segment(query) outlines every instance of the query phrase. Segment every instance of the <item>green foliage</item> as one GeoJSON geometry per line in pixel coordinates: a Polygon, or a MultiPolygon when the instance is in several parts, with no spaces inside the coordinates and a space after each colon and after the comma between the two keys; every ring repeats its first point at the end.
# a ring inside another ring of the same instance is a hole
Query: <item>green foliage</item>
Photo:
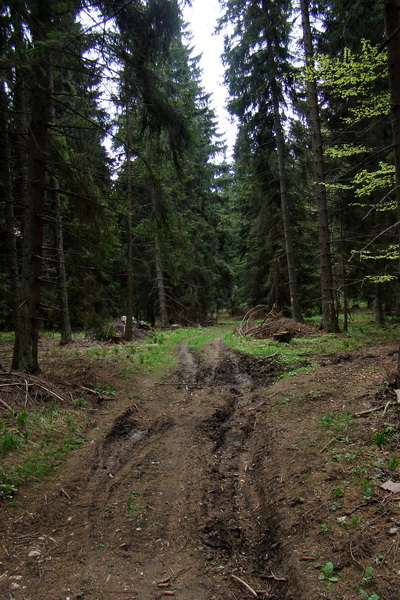
{"type": "Polygon", "coordinates": [[[322,580],[326,580],[330,582],[337,582],[338,578],[332,575],[333,571],[334,571],[334,567],[332,562],[327,562],[324,567],[321,568],[321,572],[318,577],[318,579],[322,580]]]}
{"type": "Polygon", "coordinates": [[[88,412],[62,408],[55,403],[42,411],[32,412],[27,409],[19,412],[14,415],[7,415],[0,423],[0,454],[2,458],[2,471],[0,475],[0,497],[4,498],[13,496],[24,483],[32,479],[41,479],[45,476],[72,451],[80,447],[85,441],[83,432],[90,420],[88,412]]]}
{"type": "Polygon", "coordinates": [[[125,505],[125,509],[127,514],[131,517],[136,516],[141,513],[140,493],[134,489],[127,499],[125,505]]]}
{"type": "Polygon", "coordinates": [[[374,570],[372,566],[370,566],[365,569],[365,573],[363,579],[362,577],[362,581],[366,582],[370,582],[373,579],[374,575],[374,570]]]}
{"type": "Polygon", "coordinates": [[[17,433],[12,431],[6,431],[0,435],[0,454],[4,456],[9,453],[19,449],[24,442],[23,438],[17,433]]]}
{"type": "Polygon", "coordinates": [[[380,596],[374,593],[371,594],[361,589],[360,588],[359,592],[362,596],[368,600],[380,600],[380,596]]]}
{"type": "Polygon", "coordinates": [[[387,459],[387,467],[392,471],[397,471],[400,465],[400,458],[398,455],[394,455],[387,459]]]}
{"type": "Polygon", "coordinates": [[[351,116],[344,118],[345,123],[353,124],[357,121],[389,113],[390,107],[389,93],[387,89],[377,94],[376,89],[378,80],[387,82],[387,58],[386,53],[376,46],[372,45],[369,41],[364,39],[361,43],[361,48],[359,52],[355,52],[346,47],[339,57],[330,57],[321,55],[317,55],[317,67],[314,75],[321,79],[322,85],[330,90],[335,96],[345,100],[352,97],[357,98],[357,105],[350,109],[351,116]]]}

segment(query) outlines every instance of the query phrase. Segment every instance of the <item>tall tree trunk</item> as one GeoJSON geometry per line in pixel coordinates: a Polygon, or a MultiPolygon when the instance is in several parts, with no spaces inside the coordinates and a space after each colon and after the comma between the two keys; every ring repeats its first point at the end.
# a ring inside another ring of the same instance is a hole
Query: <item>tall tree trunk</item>
{"type": "Polygon", "coordinates": [[[127,105],[126,110],[127,142],[125,147],[127,188],[127,296],[126,319],[124,339],[127,341],[132,341],[133,315],[133,241],[132,218],[132,193],[131,170],[131,142],[130,129],[129,110],[127,105]]]}
{"type": "Polygon", "coordinates": [[[52,22],[49,9],[42,11],[40,6],[31,11],[31,32],[34,47],[38,50],[32,69],[31,91],[30,98],[31,115],[29,133],[29,191],[25,208],[23,232],[20,298],[19,312],[16,326],[12,368],[32,373],[39,373],[38,354],[38,347],[40,316],[41,281],[43,246],[43,220],[46,183],[46,167],[48,144],[48,127],[50,116],[50,73],[46,50],[43,46],[52,22]],[[40,61],[38,55],[40,50],[40,61]]]}
{"type": "MultiPolygon", "coordinates": [[[[54,218],[54,237],[56,253],[57,267],[57,289],[60,308],[60,328],[61,332],[60,345],[68,345],[72,340],[72,335],[70,319],[67,280],[65,260],[64,246],[62,222],[61,201],[59,189],[59,182],[57,178],[53,176],[51,182],[54,218]]],[[[50,107],[50,119],[55,125],[56,121],[56,114],[54,100],[50,107]]],[[[54,91],[54,87],[52,70],[50,68],[50,91],[53,96],[54,91]]]]}
{"type": "Polygon", "coordinates": [[[17,319],[18,309],[18,266],[16,236],[16,226],[14,212],[14,204],[12,175],[11,152],[8,103],[5,83],[1,81],[0,94],[0,165],[3,176],[3,190],[5,210],[5,224],[10,284],[10,292],[12,301],[14,328],[17,319]]]}
{"type": "Polygon", "coordinates": [[[345,259],[344,248],[342,248],[342,255],[341,259],[342,265],[342,275],[343,297],[343,329],[346,333],[348,330],[348,306],[347,283],[347,275],[346,270],[345,259]]]}
{"type": "Polygon", "coordinates": [[[291,225],[289,199],[287,189],[287,179],[285,161],[285,142],[281,122],[279,101],[276,88],[273,84],[272,89],[274,112],[274,124],[276,140],[281,201],[283,220],[286,252],[289,280],[289,287],[291,302],[292,316],[295,321],[300,323],[303,321],[300,304],[298,288],[291,225]]]}
{"type": "MultiPolygon", "coordinates": [[[[314,174],[316,185],[316,199],[318,215],[319,245],[321,280],[322,306],[322,327],[329,332],[338,332],[338,321],[334,305],[333,282],[331,259],[328,217],[325,178],[323,149],[317,89],[315,78],[308,72],[306,87],[307,97],[309,108],[309,123],[311,134],[314,169],[314,174]]],[[[302,18],[303,40],[306,66],[311,71],[314,65],[314,55],[308,5],[309,0],[300,0],[302,18]]]]}
{"type": "Polygon", "coordinates": [[[151,203],[152,203],[154,224],[154,250],[156,273],[156,282],[158,298],[160,322],[162,327],[168,327],[169,325],[164,277],[163,270],[162,252],[161,243],[159,218],[155,193],[155,183],[153,180],[150,185],[151,203]]]}
{"type": "MultiPolygon", "coordinates": [[[[383,0],[385,20],[385,25],[387,38],[389,81],[391,104],[391,109],[393,140],[396,182],[396,193],[398,217],[398,221],[400,221],[400,72],[399,68],[400,62],[400,0],[383,0]]],[[[400,247],[400,227],[399,229],[399,249],[400,247]]]]}
{"type": "Polygon", "coordinates": [[[380,327],[385,327],[385,320],[383,308],[382,286],[383,285],[379,283],[375,283],[375,316],[376,324],[380,327]]]}
{"type": "Polygon", "coordinates": [[[166,298],[164,277],[163,272],[162,266],[161,249],[160,236],[158,230],[156,230],[155,235],[155,248],[154,246],[155,253],[156,273],[156,277],[158,296],[161,327],[168,327],[169,323],[166,298]]]}
{"type": "Polygon", "coordinates": [[[60,344],[63,345],[69,344],[72,340],[72,334],[70,320],[67,280],[65,260],[64,245],[62,223],[61,200],[59,190],[59,183],[56,178],[52,178],[53,211],[54,213],[54,236],[56,253],[57,267],[58,296],[60,308],[60,329],[61,333],[60,344]]]}

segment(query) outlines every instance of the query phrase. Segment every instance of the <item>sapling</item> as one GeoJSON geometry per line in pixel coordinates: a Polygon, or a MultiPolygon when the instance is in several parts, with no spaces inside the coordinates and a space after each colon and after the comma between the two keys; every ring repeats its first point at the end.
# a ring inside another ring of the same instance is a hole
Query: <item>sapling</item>
{"type": "Polygon", "coordinates": [[[332,576],[332,574],[334,569],[333,564],[332,562],[327,562],[325,566],[321,568],[321,572],[318,577],[318,579],[323,580],[327,580],[331,582],[337,582],[339,578],[332,576]]]}

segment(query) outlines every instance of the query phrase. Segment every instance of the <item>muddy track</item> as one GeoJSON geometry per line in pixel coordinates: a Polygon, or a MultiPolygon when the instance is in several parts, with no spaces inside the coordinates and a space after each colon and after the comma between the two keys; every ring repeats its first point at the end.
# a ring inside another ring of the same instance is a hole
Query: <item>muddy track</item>
{"type": "MultiPolygon", "coordinates": [[[[273,359],[261,360],[227,349],[218,338],[201,352],[191,352],[185,344],[178,348],[179,368],[168,379],[157,381],[147,378],[117,378],[118,401],[97,411],[91,442],[73,454],[49,480],[28,486],[18,498],[17,508],[2,506],[0,557],[0,600],[158,600],[172,595],[179,600],[244,600],[255,595],[264,600],[323,600],[332,596],[315,591],[319,564],[308,561],[319,554],[324,556],[326,539],[308,537],[310,521],[319,529],[320,487],[324,480],[326,438],[316,425],[321,415],[354,400],[359,410],[371,384],[371,368],[376,368],[376,355],[322,366],[317,374],[277,381],[280,369],[273,359]],[[313,476],[309,465],[322,473],[314,487],[303,488],[305,479],[313,476]]],[[[376,350],[384,360],[391,348],[376,350]]]]}
{"type": "Polygon", "coordinates": [[[244,585],[230,576],[235,575],[260,592],[259,597],[281,600],[288,598],[285,581],[272,584],[264,577],[275,568],[279,571],[280,551],[273,505],[273,488],[266,488],[264,462],[269,450],[268,425],[259,419],[261,402],[256,386],[267,385],[273,380],[276,367],[228,350],[218,340],[210,345],[205,353],[193,355],[184,345],[178,351],[180,366],[168,385],[153,383],[147,386],[142,400],[138,403],[127,400],[103,434],[74,458],[75,463],[65,476],[61,470],[55,488],[46,490],[32,512],[25,512],[6,527],[10,542],[6,557],[7,575],[1,582],[3,597],[15,600],[45,600],[126,598],[148,600],[165,597],[165,591],[185,600],[234,600],[248,595],[244,585]],[[25,534],[29,529],[38,532],[30,537],[25,534]]]}

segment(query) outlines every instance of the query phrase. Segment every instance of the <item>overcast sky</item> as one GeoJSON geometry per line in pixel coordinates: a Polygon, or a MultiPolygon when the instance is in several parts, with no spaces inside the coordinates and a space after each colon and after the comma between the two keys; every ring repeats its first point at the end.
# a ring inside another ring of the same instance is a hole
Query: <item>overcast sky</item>
{"type": "Polygon", "coordinates": [[[219,130],[226,139],[229,147],[228,152],[229,157],[235,140],[236,128],[232,125],[230,116],[224,107],[227,99],[227,92],[223,85],[223,77],[224,71],[220,57],[223,50],[223,35],[215,35],[214,30],[220,13],[219,0],[192,0],[192,8],[186,7],[183,11],[184,18],[189,24],[188,28],[193,34],[194,55],[202,54],[200,65],[203,72],[203,85],[206,92],[212,94],[211,104],[215,111],[219,122],[219,130]]]}

